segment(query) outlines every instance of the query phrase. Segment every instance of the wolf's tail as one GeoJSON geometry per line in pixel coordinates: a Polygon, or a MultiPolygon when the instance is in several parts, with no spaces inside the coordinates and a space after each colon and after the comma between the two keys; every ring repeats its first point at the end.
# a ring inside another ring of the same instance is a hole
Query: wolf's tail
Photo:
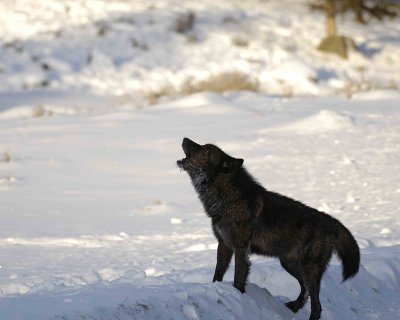
{"type": "Polygon", "coordinates": [[[359,248],[356,241],[348,229],[344,225],[337,221],[337,227],[338,235],[335,244],[335,249],[342,263],[342,269],[343,281],[356,275],[359,269],[360,259],[360,253],[359,248]]]}

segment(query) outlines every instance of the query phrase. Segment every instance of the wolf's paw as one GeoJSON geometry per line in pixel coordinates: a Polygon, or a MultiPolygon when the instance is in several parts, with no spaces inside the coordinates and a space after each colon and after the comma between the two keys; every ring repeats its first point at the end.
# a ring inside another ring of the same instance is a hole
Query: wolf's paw
{"type": "Polygon", "coordinates": [[[291,311],[295,313],[298,312],[298,311],[301,307],[301,305],[296,301],[290,301],[285,304],[291,311]]]}
{"type": "Polygon", "coordinates": [[[245,293],[245,288],[243,287],[244,288],[235,286],[233,286],[243,294],[245,293]]]}

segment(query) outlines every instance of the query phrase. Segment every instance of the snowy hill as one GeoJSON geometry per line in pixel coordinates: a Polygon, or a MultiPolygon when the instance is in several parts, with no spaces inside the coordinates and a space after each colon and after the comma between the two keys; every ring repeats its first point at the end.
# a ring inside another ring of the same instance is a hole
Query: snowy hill
{"type": "Polygon", "coordinates": [[[237,80],[236,86],[247,86],[270,94],[293,95],[316,95],[338,93],[342,95],[351,95],[355,92],[376,89],[395,89],[399,87],[400,77],[400,63],[399,46],[400,27],[397,19],[378,22],[371,20],[369,25],[355,24],[353,15],[346,15],[337,20],[340,33],[354,39],[358,49],[351,52],[348,60],[318,52],[316,47],[325,35],[324,15],[320,12],[309,11],[307,0],[263,1],[179,1],[175,0],[95,1],[52,1],[1,1],[0,12],[4,13],[0,27],[0,92],[19,91],[23,89],[41,89],[79,92],[91,91],[101,95],[111,95],[119,97],[116,104],[138,105],[156,101],[163,96],[173,96],[207,87],[204,83],[222,74],[235,72],[247,78],[248,84],[238,83],[245,80],[237,80]]]}
{"type": "Polygon", "coordinates": [[[280,1],[187,1],[17,1],[0,1],[0,155],[0,320],[79,319],[309,319],[309,303],[295,316],[283,304],[296,297],[299,291],[296,281],[282,269],[277,260],[253,256],[247,294],[242,295],[232,286],[234,265],[229,269],[224,283],[211,283],[216,259],[216,242],[207,219],[187,176],[176,167],[176,160],[182,158],[181,141],[185,135],[201,143],[215,143],[234,156],[244,158],[244,165],[266,188],[292,197],[338,218],[351,230],[360,245],[362,266],[356,278],[342,283],[339,263],[335,258],[323,279],[321,293],[322,319],[400,319],[400,92],[396,88],[400,80],[400,25],[398,19],[359,27],[347,16],[340,23],[343,32],[353,36],[362,50],[351,53],[348,61],[316,52],[315,45],[323,35],[323,16],[318,12],[309,13],[302,1],[291,1],[291,12],[280,1]],[[199,92],[204,79],[232,71],[248,76],[255,91],[199,92]],[[191,11],[195,15],[193,26],[183,33],[178,25],[191,11]]]}

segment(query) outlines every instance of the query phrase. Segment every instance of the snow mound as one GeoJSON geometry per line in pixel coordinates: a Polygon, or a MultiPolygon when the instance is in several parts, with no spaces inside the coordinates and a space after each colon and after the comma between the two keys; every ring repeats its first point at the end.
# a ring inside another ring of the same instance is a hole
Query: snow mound
{"type": "Polygon", "coordinates": [[[328,110],[322,110],[318,112],[318,113],[294,122],[277,127],[270,128],[266,131],[292,131],[298,134],[310,134],[321,133],[329,131],[344,130],[351,130],[354,126],[354,119],[350,115],[342,113],[332,111],[328,110]]]}
{"type": "MultiPolygon", "coordinates": [[[[177,270],[158,276],[149,275],[138,268],[130,270],[122,275],[115,270],[108,268],[97,270],[98,283],[87,284],[82,278],[80,283],[71,275],[69,279],[54,278],[50,281],[38,282],[32,290],[23,285],[16,274],[11,276],[14,281],[12,290],[14,294],[0,300],[1,319],[13,320],[20,319],[38,320],[45,319],[62,319],[66,320],[85,319],[97,320],[146,319],[203,319],[207,320],[220,319],[308,319],[310,311],[310,301],[295,315],[285,306],[285,302],[296,298],[299,291],[298,283],[281,268],[277,259],[254,261],[245,294],[241,294],[232,284],[234,268],[230,268],[226,274],[227,282],[209,283],[212,273],[212,268],[201,268],[186,270],[177,270]]],[[[322,280],[320,297],[323,308],[322,319],[374,319],[397,320],[400,314],[397,306],[400,302],[399,288],[400,274],[399,246],[378,248],[372,247],[362,250],[362,262],[359,272],[354,278],[342,283],[341,266],[337,260],[333,259],[322,280]]]]}
{"type": "MultiPolygon", "coordinates": [[[[262,319],[264,315],[270,315],[270,319],[282,319],[281,314],[289,320],[291,312],[287,309],[283,303],[273,298],[267,290],[252,284],[248,286],[248,293],[243,295],[233,287],[231,283],[221,283],[219,284],[195,285],[191,284],[175,286],[162,286],[155,288],[143,288],[139,297],[133,298],[129,297],[117,306],[96,310],[95,314],[91,314],[91,319],[125,319],[126,315],[131,315],[133,319],[173,319],[177,320],[198,319],[204,319],[213,320],[221,319],[221,315],[225,319],[262,319]]],[[[82,315],[74,316],[70,317],[66,317],[63,319],[81,319],[82,315]]]]}
{"type": "Polygon", "coordinates": [[[400,97],[400,91],[388,90],[378,90],[374,91],[356,93],[353,97],[353,99],[363,101],[367,101],[386,100],[399,99],[400,97]]]}

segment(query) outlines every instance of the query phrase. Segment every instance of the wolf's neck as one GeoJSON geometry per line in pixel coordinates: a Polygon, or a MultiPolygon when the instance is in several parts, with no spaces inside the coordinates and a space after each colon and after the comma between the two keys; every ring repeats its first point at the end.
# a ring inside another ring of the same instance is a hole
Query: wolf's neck
{"type": "Polygon", "coordinates": [[[208,178],[205,172],[200,171],[192,177],[192,183],[201,201],[208,216],[214,218],[222,214],[222,201],[217,190],[215,186],[213,186],[209,183],[208,178]]]}
{"type": "Polygon", "coordinates": [[[199,170],[192,175],[191,176],[191,180],[194,187],[196,191],[197,192],[199,193],[204,191],[207,187],[206,186],[207,180],[207,176],[205,172],[201,170],[199,170]]]}

